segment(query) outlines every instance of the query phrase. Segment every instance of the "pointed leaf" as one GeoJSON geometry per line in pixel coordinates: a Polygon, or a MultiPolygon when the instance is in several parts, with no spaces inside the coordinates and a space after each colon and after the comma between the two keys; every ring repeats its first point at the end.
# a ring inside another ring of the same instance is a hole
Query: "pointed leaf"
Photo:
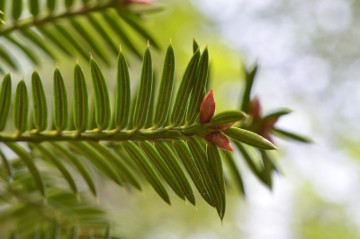
{"type": "Polygon", "coordinates": [[[176,179],[173,174],[164,161],[157,150],[156,150],[152,144],[146,141],[142,141],[144,142],[140,142],[140,146],[145,153],[152,164],[157,170],[159,173],[166,181],[169,185],[180,198],[185,199],[185,197],[184,193],[176,179]]]}
{"type": "Polygon", "coordinates": [[[11,103],[11,94],[12,96],[11,87],[11,77],[9,72],[3,79],[1,86],[0,97],[0,113],[1,111],[0,118],[0,133],[5,128],[11,103]]]}
{"type": "Polygon", "coordinates": [[[205,153],[203,150],[198,138],[191,137],[187,141],[190,150],[193,155],[196,164],[204,181],[205,186],[208,193],[211,199],[212,205],[216,207],[218,211],[222,209],[224,204],[219,187],[218,188],[214,174],[213,174],[208,161],[205,153]]]}
{"type": "Polygon", "coordinates": [[[278,148],[269,141],[257,134],[240,128],[239,128],[232,127],[223,132],[226,134],[226,135],[236,141],[239,141],[246,144],[262,149],[269,150],[276,149],[278,148]]]}
{"type": "Polygon", "coordinates": [[[77,131],[79,132],[83,132],[87,129],[88,121],[88,116],[89,112],[88,107],[88,96],[85,77],[82,69],[78,63],[77,63],[75,67],[74,74],[74,107],[73,105],[74,113],[73,112],[74,120],[74,125],[77,131]]]}
{"type": "Polygon", "coordinates": [[[122,145],[129,155],[129,156],[133,158],[138,167],[152,186],[162,199],[169,204],[170,204],[170,200],[167,192],[165,188],[165,187],[152,167],[134,143],[130,142],[124,142],[122,145]]]}
{"type": "Polygon", "coordinates": [[[141,175],[141,171],[140,170],[137,166],[137,165],[134,161],[128,154],[125,150],[120,144],[115,144],[117,145],[113,147],[114,152],[118,155],[121,159],[132,171],[136,173],[136,175],[141,175]]]}
{"type": "Polygon", "coordinates": [[[171,116],[171,124],[174,126],[179,126],[183,121],[185,117],[188,101],[189,98],[192,90],[195,78],[196,71],[198,64],[200,56],[200,50],[197,50],[194,54],[189,63],[186,69],[182,80],[178,90],[177,93],[174,105],[171,116]]]}
{"type": "Polygon", "coordinates": [[[67,125],[68,117],[67,95],[65,86],[64,81],[60,72],[58,68],[57,67],[54,73],[54,122],[56,129],[59,133],[65,129],[67,125]]]}
{"type": "Polygon", "coordinates": [[[179,158],[187,171],[202,197],[211,205],[212,205],[211,199],[207,191],[202,177],[200,173],[198,168],[195,163],[192,155],[188,147],[184,141],[180,139],[175,141],[174,140],[173,144],[179,158]]]}
{"type": "Polygon", "coordinates": [[[71,174],[62,162],[58,157],[57,155],[56,155],[42,144],[30,144],[34,147],[41,151],[43,155],[49,159],[59,170],[62,174],[68,183],[70,187],[74,193],[78,193],[78,190],[74,180],[71,174]]]}
{"type": "Polygon", "coordinates": [[[205,48],[205,49],[201,57],[198,68],[196,72],[196,74],[194,86],[189,103],[189,106],[187,116],[187,123],[189,124],[193,124],[196,120],[199,114],[200,108],[200,106],[205,95],[207,76],[208,78],[209,64],[208,48],[205,48]]]}
{"type": "Polygon", "coordinates": [[[109,150],[103,145],[95,142],[89,142],[89,146],[90,145],[105,158],[107,159],[110,164],[111,164],[118,169],[116,170],[119,171],[120,175],[124,180],[128,182],[134,186],[141,191],[141,187],[138,181],[133,174],[123,162],[113,153],[109,150]]]}
{"type": "Polygon", "coordinates": [[[95,149],[88,144],[83,142],[71,142],[73,143],[69,143],[69,146],[80,154],[86,156],[86,157],[97,169],[101,171],[107,176],[112,179],[118,184],[122,186],[123,184],[122,180],[110,163],[105,160],[95,149]]]}
{"type": "Polygon", "coordinates": [[[211,119],[210,124],[213,126],[220,126],[230,124],[235,122],[240,121],[246,118],[247,118],[247,116],[244,112],[240,111],[226,111],[216,115],[211,119]]]}
{"type": "Polygon", "coordinates": [[[37,132],[40,132],[46,129],[47,123],[47,106],[45,94],[38,72],[35,70],[32,75],[32,87],[33,109],[33,116],[34,122],[37,132]]]}
{"type": "Polygon", "coordinates": [[[51,142],[52,146],[61,154],[63,155],[75,166],[82,176],[93,194],[95,197],[97,194],[97,193],[94,181],[89,172],[91,172],[90,171],[78,157],[73,154],[73,153],[66,149],[61,145],[55,142],[51,142]]]}
{"type": "Polygon", "coordinates": [[[225,208],[226,200],[225,195],[226,197],[225,190],[225,182],[223,173],[223,169],[220,155],[219,151],[216,146],[212,144],[208,144],[207,147],[207,153],[210,167],[215,177],[215,179],[220,190],[223,204],[219,211],[218,211],[220,218],[223,218],[225,213],[225,208]]]}
{"type": "Polygon", "coordinates": [[[175,72],[175,60],[174,51],[171,44],[170,44],[167,50],[163,70],[158,97],[156,105],[156,110],[154,120],[155,128],[164,126],[167,120],[169,114],[173,90],[174,86],[175,72]]]}
{"type": "Polygon", "coordinates": [[[18,83],[16,90],[15,96],[14,111],[14,123],[15,127],[18,131],[19,135],[27,129],[28,114],[29,100],[29,99],[26,86],[24,80],[23,80],[18,83]]]}
{"type": "Polygon", "coordinates": [[[39,189],[42,195],[42,196],[46,196],[46,191],[44,183],[42,177],[29,153],[25,151],[22,147],[15,143],[5,143],[7,147],[8,147],[21,158],[27,167],[29,171],[33,177],[37,186],[39,189]]]}
{"type": "Polygon", "coordinates": [[[149,47],[145,51],[142,68],[140,84],[137,96],[136,103],[134,111],[134,129],[138,129],[142,128],[145,124],[148,116],[151,99],[152,87],[153,81],[152,62],[151,55],[149,47]]]}
{"type": "Polygon", "coordinates": [[[115,114],[115,124],[117,129],[120,130],[124,129],[128,124],[130,113],[131,96],[130,85],[130,79],[128,66],[124,55],[121,49],[118,56],[117,67],[117,87],[116,91],[115,114]]]}
{"type": "Polygon", "coordinates": [[[90,56],[90,61],[91,73],[93,84],[95,99],[95,109],[96,121],[98,128],[100,131],[107,128],[110,122],[111,113],[110,108],[110,102],[109,95],[104,76],[99,66],[92,56],[90,56]]]}
{"type": "Polygon", "coordinates": [[[175,156],[171,150],[166,144],[165,142],[156,142],[155,145],[156,148],[172,172],[179,183],[179,184],[189,201],[191,203],[195,206],[195,198],[190,184],[186,176],[175,156]]]}

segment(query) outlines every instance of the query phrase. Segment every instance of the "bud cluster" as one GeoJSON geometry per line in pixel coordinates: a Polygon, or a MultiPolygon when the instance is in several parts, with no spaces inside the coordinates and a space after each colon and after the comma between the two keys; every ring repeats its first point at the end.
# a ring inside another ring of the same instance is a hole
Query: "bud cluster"
{"type": "MultiPolygon", "coordinates": [[[[201,124],[209,123],[214,115],[216,109],[214,95],[212,88],[205,96],[200,106],[199,120],[201,124]]],[[[212,143],[217,146],[217,147],[225,150],[234,151],[229,140],[225,135],[220,132],[212,132],[204,137],[208,142],[212,143]]],[[[234,123],[224,125],[216,126],[209,127],[213,129],[217,129],[220,131],[224,131],[233,125],[234,123]]]]}

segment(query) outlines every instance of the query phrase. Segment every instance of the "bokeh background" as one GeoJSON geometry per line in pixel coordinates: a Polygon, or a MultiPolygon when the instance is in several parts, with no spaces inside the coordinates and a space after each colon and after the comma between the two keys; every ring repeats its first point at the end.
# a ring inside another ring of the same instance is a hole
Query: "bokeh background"
{"type": "Polygon", "coordinates": [[[191,39],[195,37],[202,47],[209,45],[211,64],[212,87],[215,91],[218,111],[238,108],[240,95],[244,83],[240,64],[250,65],[257,61],[260,67],[255,86],[256,94],[260,97],[265,112],[275,108],[286,107],[292,109],[293,113],[281,119],[279,126],[311,137],[315,142],[310,145],[291,143],[276,139],[281,151],[276,153],[283,175],[275,175],[274,189],[270,191],[254,178],[239,158],[239,165],[244,175],[247,194],[245,199],[229,184],[227,213],[222,224],[216,216],[216,211],[201,203],[196,210],[180,201],[175,201],[171,208],[166,207],[149,192],[143,197],[125,194],[109,203],[109,208],[114,203],[122,204],[113,216],[119,219],[120,230],[128,238],[239,238],[254,239],[271,238],[276,239],[299,238],[360,238],[360,173],[359,161],[360,155],[359,138],[360,68],[360,8],[358,0],[309,0],[305,1],[271,0],[212,0],[174,1],[157,1],[166,5],[166,11],[148,16],[149,28],[165,46],[170,36],[177,54],[179,73],[191,54],[191,39]]]}
{"type": "MultiPolygon", "coordinates": [[[[228,198],[226,215],[222,223],[214,210],[200,200],[197,208],[188,205],[173,195],[171,208],[164,204],[150,188],[143,193],[122,190],[110,183],[99,182],[100,205],[108,211],[117,233],[125,238],[168,239],[188,238],[193,239],[241,238],[248,239],[289,239],[293,238],[326,239],[360,238],[360,148],[359,125],[360,113],[360,2],[355,0],[188,0],[157,0],[166,7],[163,12],[146,15],[146,25],[165,50],[170,38],[176,54],[177,79],[178,83],[192,52],[192,38],[196,39],[202,47],[209,46],[211,70],[211,86],[214,90],[218,112],[239,108],[244,81],[241,64],[250,65],[257,61],[260,67],[256,80],[254,91],[260,98],[265,112],[282,107],[291,108],[294,112],[277,122],[280,127],[311,137],[314,141],[312,145],[285,141],[276,138],[276,143],[281,150],[275,154],[283,174],[275,176],[272,192],[255,179],[239,155],[238,164],[243,174],[246,187],[246,198],[242,197],[233,185],[227,185],[228,198]]],[[[45,62],[39,71],[43,78],[51,78],[52,73],[47,70],[55,67],[54,62],[45,62]]],[[[23,74],[27,82],[34,68],[24,64],[23,71],[13,78],[20,80],[23,74]]],[[[133,78],[139,77],[139,60],[130,56],[133,78]]],[[[164,51],[153,51],[155,67],[161,68],[164,51]]],[[[60,69],[73,68],[74,61],[63,60],[58,62],[60,69]]],[[[115,72],[111,69],[105,73],[108,79],[114,78],[115,72]]],[[[71,73],[63,77],[69,80],[66,85],[71,87],[71,73]]],[[[47,86],[51,93],[51,80],[47,86]]],[[[50,94],[47,99],[52,102],[50,94]]]]}

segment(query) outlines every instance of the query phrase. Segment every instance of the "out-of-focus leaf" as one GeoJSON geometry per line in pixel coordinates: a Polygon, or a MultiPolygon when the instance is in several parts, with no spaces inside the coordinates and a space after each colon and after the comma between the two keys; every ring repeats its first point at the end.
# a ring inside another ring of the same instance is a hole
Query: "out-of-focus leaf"
{"type": "Polygon", "coordinates": [[[231,152],[225,152],[224,150],[223,155],[224,153],[224,158],[228,167],[229,170],[232,175],[241,194],[245,196],[246,195],[245,190],[244,183],[240,172],[235,162],[235,160],[231,152]]]}
{"type": "Polygon", "coordinates": [[[43,179],[39,171],[35,165],[34,161],[31,157],[28,152],[26,152],[24,148],[15,143],[5,143],[9,148],[21,158],[26,165],[34,179],[36,184],[42,195],[42,196],[46,196],[46,192],[45,185],[43,181],[43,179]]]}
{"type": "Polygon", "coordinates": [[[250,113],[250,103],[251,91],[255,77],[257,72],[258,66],[256,65],[250,70],[246,69],[245,66],[243,66],[245,75],[245,89],[243,94],[242,95],[241,106],[241,110],[246,113],[250,113]]]}
{"type": "Polygon", "coordinates": [[[306,143],[311,143],[313,142],[312,139],[309,138],[305,136],[299,135],[295,133],[291,132],[281,129],[277,128],[273,128],[271,131],[280,136],[282,136],[286,138],[301,142],[306,143]]]}

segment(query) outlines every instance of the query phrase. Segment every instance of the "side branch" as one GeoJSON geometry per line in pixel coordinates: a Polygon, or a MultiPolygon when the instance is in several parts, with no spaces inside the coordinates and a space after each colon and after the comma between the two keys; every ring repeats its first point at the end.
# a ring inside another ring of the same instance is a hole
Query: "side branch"
{"type": "Polygon", "coordinates": [[[91,12],[95,12],[102,11],[108,8],[115,7],[119,6],[115,4],[111,1],[105,4],[100,3],[92,6],[90,7],[85,7],[78,9],[74,10],[70,9],[67,11],[63,13],[57,15],[53,15],[52,13],[42,16],[38,17],[33,17],[25,18],[21,20],[13,22],[13,23],[8,26],[6,25],[0,26],[0,36],[3,36],[8,34],[14,31],[29,28],[33,26],[40,26],[46,24],[46,23],[55,21],[63,18],[67,18],[76,16],[85,15],[91,12]]]}

